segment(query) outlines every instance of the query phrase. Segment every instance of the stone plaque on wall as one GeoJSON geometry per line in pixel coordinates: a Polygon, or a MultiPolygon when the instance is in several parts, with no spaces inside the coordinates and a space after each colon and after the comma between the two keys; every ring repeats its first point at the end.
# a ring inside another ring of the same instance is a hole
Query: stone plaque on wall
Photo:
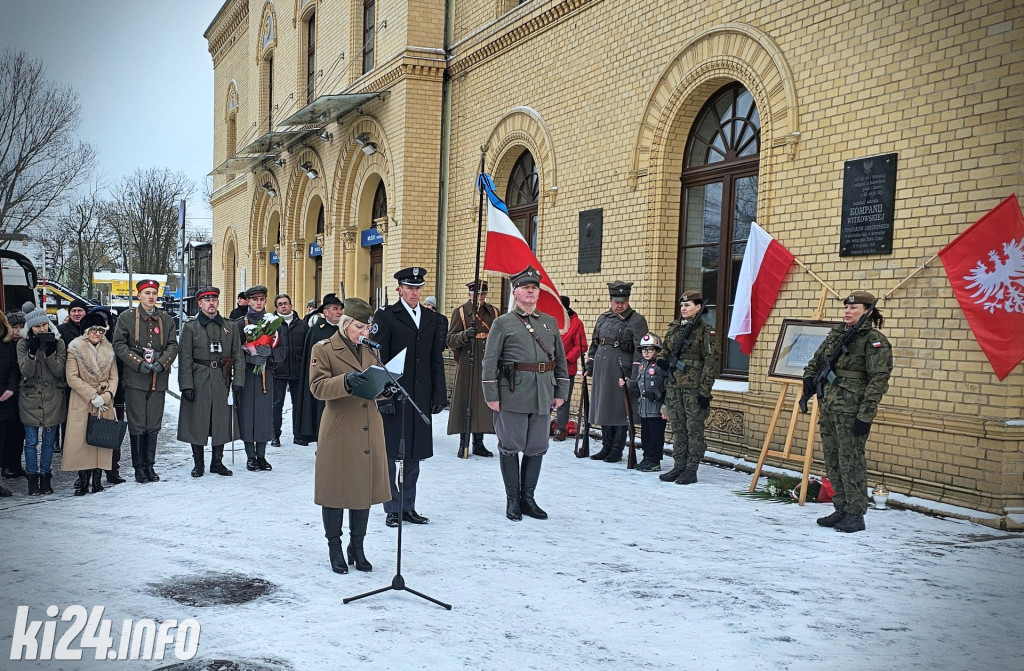
{"type": "Polygon", "coordinates": [[[603,208],[580,211],[579,219],[578,273],[598,273],[601,267],[603,208]]]}
{"type": "Polygon", "coordinates": [[[839,257],[885,254],[892,254],[897,157],[897,153],[846,161],[844,167],[840,246],[839,257]]]}

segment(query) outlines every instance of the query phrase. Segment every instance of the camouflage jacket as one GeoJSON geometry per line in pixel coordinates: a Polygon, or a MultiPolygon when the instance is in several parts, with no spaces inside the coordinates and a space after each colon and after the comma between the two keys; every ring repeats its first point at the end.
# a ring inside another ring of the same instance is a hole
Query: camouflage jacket
{"type": "MultiPolygon", "coordinates": [[[[673,375],[666,382],[666,387],[670,389],[689,390],[696,389],[700,395],[710,399],[712,395],[711,391],[715,379],[720,371],[721,352],[714,327],[703,321],[691,331],[688,346],[684,346],[679,354],[679,363],[683,368],[672,371],[673,375]]],[[[682,320],[676,320],[670,324],[662,344],[662,348],[658,356],[659,361],[667,362],[679,338],[687,323],[682,320]]]]}
{"type": "MultiPolygon", "coordinates": [[[[836,363],[836,378],[825,385],[822,406],[824,412],[855,414],[859,420],[870,423],[874,420],[879,402],[888,389],[888,383],[893,367],[893,358],[890,344],[883,334],[866,324],[849,344],[848,353],[841,355],[836,363]]],[[[844,324],[831,330],[804,370],[804,378],[814,376],[833,350],[836,342],[848,327],[844,324]]]]}

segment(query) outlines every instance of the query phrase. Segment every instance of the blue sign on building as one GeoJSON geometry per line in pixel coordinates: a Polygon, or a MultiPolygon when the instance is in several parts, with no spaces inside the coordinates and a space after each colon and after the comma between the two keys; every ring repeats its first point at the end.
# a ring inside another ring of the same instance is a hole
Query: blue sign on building
{"type": "Polygon", "coordinates": [[[367,247],[379,244],[383,244],[384,240],[383,236],[375,226],[361,231],[361,247],[367,247]]]}
{"type": "Polygon", "coordinates": [[[321,246],[316,242],[310,242],[309,245],[309,257],[321,257],[323,254],[323,250],[321,246]]]}
{"type": "Polygon", "coordinates": [[[270,263],[273,264],[279,264],[280,258],[278,253],[274,251],[270,252],[270,263]]]}

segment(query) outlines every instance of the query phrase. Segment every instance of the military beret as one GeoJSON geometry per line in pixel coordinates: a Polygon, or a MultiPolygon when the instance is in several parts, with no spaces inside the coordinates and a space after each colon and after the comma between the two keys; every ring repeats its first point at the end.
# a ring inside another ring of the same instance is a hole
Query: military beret
{"type": "Polygon", "coordinates": [[[541,277],[540,272],[529,264],[526,269],[514,275],[510,278],[513,289],[517,288],[526,284],[534,284],[538,286],[540,285],[541,277]]]}
{"type": "Polygon", "coordinates": [[[692,302],[696,304],[703,304],[703,298],[699,291],[686,291],[681,295],[679,299],[679,303],[688,302],[686,301],[692,302]]]}
{"type": "Polygon", "coordinates": [[[868,292],[859,290],[857,291],[853,291],[848,297],[843,300],[843,303],[847,305],[854,304],[862,304],[867,307],[869,307],[877,301],[874,295],[868,292]]]}
{"type": "Polygon", "coordinates": [[[427,273],[427,269],[420,267],[408,267],[400,270],[394,274],[394,278],[401,284],[413,287],[422,287],[425,283],[425,277],[427,273]]]}
{"type": "Polygon", "coordinates": [[[631,292],[632,282],[627,282],[618,280],[608,283],[609,295],[612,300],[621,301],[625,301],[629,299],[631,292]]]}

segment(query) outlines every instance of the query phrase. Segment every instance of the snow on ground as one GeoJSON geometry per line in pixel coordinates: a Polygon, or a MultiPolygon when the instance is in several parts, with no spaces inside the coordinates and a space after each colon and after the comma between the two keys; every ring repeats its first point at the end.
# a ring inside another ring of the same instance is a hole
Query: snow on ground
{"type": "Polygon", "coordinates": [[[116,641],[123,619],[196,619],[203,625],[198,660],[237,660],[283,669],[753,669],[1021,669],[1024,610],[1024,538],[965,522],[898,510],[868,511],[866,532],[848,535],[814,525],[814,519],[832,510],[819,504],[796,505],[744,498],[750,475],[704,465],[697,485],[683,487],[616,465],[573,458],[571,442],[551,444],[536,497],[551,519],[507,521],[497,459],[457,459],[457,437],[445,436],[446,414],[435,417],[435,457],[423,463],[417,511],[431,518],[430,525],[403,527],[402,573],[410,588],[454,605],[450,612],[407,592],[390,590],[343,606],[342,599],[390,584],[395,572],[395,530],[386,528],[381,506],[373,508],[365,547],[374,571],[336,575],[330,570],[318,507],[312,503],[314,447],[292,446],[287,428],[283,447],[267,449],[273,472],[247,473],[240,441],[231,477],[190,478],[191,450],[174,440],[178,401],[169,395],[157,466],[162,482],[144,485],[129,482],[86,497],[72,497],[69,475],[58,481],[55,496],[28,498],[24,480],[6,481],[18,494],[0,501],[3,559],[0,569],[0,669],[152,669],[175,663],[172,645],[163,661],[94,661],[90,650],[80,662],[8,661],[17,605],[31,606],[31,619],[44,620],[47,605],[104,606],[116,641]],[[159,596],[154,584],[219,572],[244,574],[276,584],[274,592],[247,604],[207,607],[186,606],[159,596]]]}

